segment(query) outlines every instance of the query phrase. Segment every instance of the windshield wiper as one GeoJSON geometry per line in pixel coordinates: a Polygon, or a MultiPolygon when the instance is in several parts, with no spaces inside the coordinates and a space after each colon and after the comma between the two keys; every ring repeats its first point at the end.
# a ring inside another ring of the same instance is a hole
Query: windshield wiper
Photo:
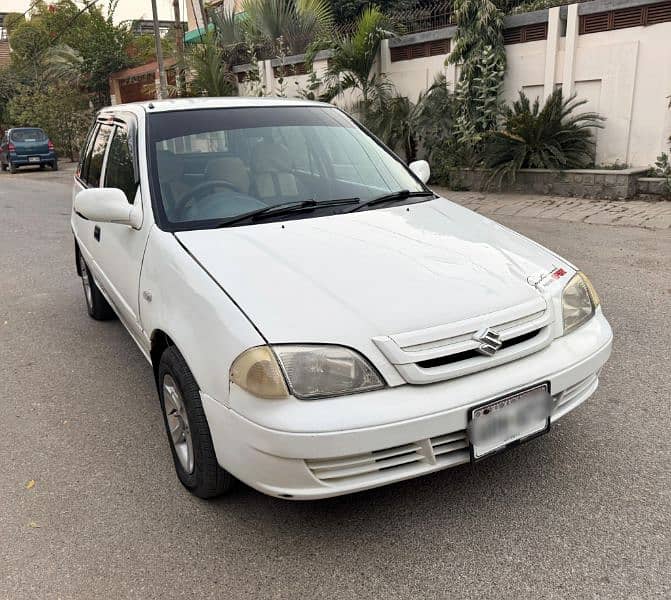
{"type": "Polygon", "coordinates": [[[248,220],[252,222],[268,217],[277,216],[319,208],[356,203],[360,200],[357,196],[352,198],[347,198],[318,201],[313,199],[309,199],[301,201],[293,201],[265,207],[226,219],[217,224],[216,228],[228,227],[248,220]]]}
{"type": "Polygon", "coordinates": [[[435,193],[428,191],[418,191],[412,192],[408,190],[400,190],[400,191],[379,196],[371,199],[359,204],[347,212],[354,212],[362,209],[368,207],[389,202],[404,200],[409,198],[430,196],[435,197],[435,193]]]}

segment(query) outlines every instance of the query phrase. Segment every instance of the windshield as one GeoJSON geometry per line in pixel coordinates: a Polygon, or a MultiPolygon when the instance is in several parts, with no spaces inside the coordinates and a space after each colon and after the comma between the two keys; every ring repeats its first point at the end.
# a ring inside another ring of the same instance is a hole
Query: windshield
{"type": "Polygon", "coordinates": [[[10,138],[11,137],[12,141],[17,142],[42,142],[47,139],[45,134],[42,129],[34,128],[25,128],[23,129],[12,130],[10,138]]]}
{"type": "MultiPolygon", "coordinates": [[[[158,198],[157,207],[161,220],[180,229],[213,226],[224,220],[255,211],[294,202],[314,201],[312,205],[339,199],[355,199],[362,203],[380,196],[401,191],[420,192],[425,189],[410,173],[403,163],[384,149],[343,113],[334,107],[274,107],[226,108],[168,112],[150,115],[148,122],[150,166],[154,195],[158,198]]],[[[324,215],[318,209],[312,209],[295,214],[290,218],[306,218],[324,215]]],[[[276,210],[271,214],[278,220],[282,212],[276,210]]],[[[331,208],[331,214],[343,210],[331,208]]]]}

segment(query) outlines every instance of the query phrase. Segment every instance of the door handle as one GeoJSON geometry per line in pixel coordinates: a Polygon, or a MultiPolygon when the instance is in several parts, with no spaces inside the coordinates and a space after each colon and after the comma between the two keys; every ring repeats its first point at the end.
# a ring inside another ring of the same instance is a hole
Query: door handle
{"type": "Polygon", "coordinates": [[[100,240],[101,231],[99,226],[97,225],[95,226],[94,227],[94,231],[93,235],[95,240],[99,242],[100,240]]]}

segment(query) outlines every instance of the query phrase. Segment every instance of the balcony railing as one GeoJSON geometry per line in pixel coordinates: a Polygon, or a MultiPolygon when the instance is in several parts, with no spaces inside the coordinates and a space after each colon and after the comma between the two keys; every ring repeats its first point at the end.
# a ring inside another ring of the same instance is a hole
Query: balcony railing
{"type": "Polygon", "coordinates": [[[415,33],[434,30],[444,28],[454,23],[452,2],[443,0],[424,7],[416,7],[391,11],[389,16],[402,33],[415,33]]]}

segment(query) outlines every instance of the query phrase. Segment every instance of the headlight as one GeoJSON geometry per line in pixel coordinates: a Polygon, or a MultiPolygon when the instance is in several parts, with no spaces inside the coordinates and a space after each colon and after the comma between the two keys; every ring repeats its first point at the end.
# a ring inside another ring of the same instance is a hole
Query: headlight
{"type": "Polygon", "coordinates": [[[577,272],[565,287],[562,296],[563,322],[564,334],[568,333],[581,325],[592,317],[600,303],[599,297],[590,281],[585,274],[581,272],[577,272]]]}
{"type": "Polygon", "coordinates": [[[301,399],[313,399],[344,395],[379,389],[385,385],[375,368],[363,357],[355,351],[340,346],[320,345],[299,346],[289,345],[278,345],[271,347],[259,347],[250,349],[239,356],[232,365],[230,375],[231,381],[253,394],[263,398],[282,398],[288,395],[285,377],[292,394],[301,399]]]}

